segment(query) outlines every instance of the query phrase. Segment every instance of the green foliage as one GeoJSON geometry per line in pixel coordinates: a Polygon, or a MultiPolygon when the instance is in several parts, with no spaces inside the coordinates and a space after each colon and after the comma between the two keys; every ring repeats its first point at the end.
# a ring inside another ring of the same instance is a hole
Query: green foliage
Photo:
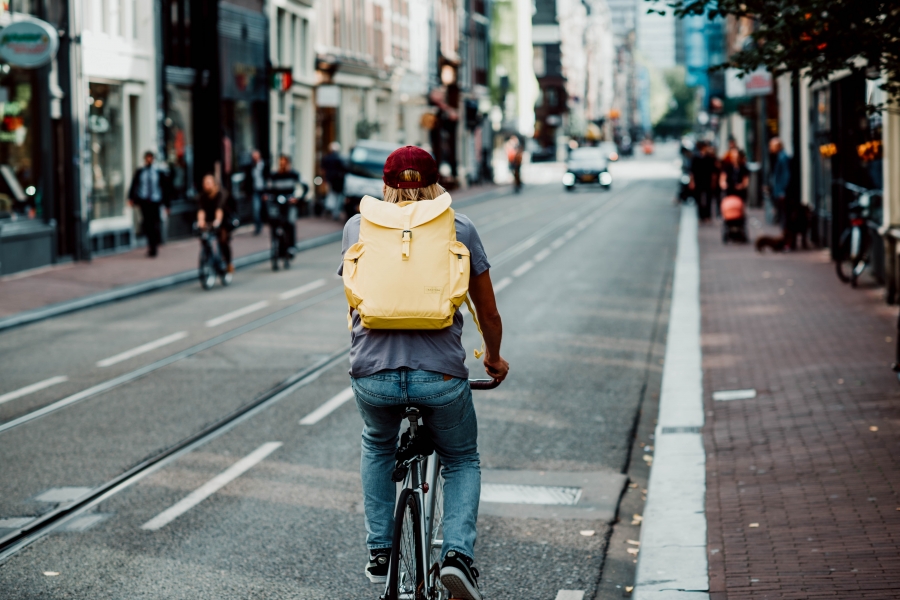
{"type": "Polygon", "coordinates": [[[696,98],[695,89],[688,87],[685,82],[685,71],[681,66],[665,71],[665,79],[672,96],[668,110],[661,120],[653,126],[655,134],[661,136],[679,136],[691,131],[696,117],[696,98]]]}
{"type": "Polygon", "coordinates": [[[894,100],[900,100],[900,3],[896,0],[647,0],[654,6],[648,11],[665,13],[668,7],[678,17],[697,15],[745,17],[755,20],[756,27],[746,47],[730,56],[724,66],[735,67],[747,73],[763,65],[776,75],[794,71],[802,72],[815,81],[825,80],[834,73],[847,69],[854,72],[863,72],[876,77],[882,72],[888,75],[882,87],[894,100]]]}

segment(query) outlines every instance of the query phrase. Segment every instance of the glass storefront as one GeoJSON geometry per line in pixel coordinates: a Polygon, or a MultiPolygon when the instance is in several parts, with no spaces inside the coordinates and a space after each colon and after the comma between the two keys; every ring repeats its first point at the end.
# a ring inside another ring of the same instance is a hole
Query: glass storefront
{"type": "Polygon", "coordinates": [[[35,165],[35,122],[33,91],[33,72],[0,65],[0,220],[10,220],[43,218],[40,193],[35,165]]]}
{"type": "Polygon", "coordinates": [[[194,177],[193,131],[192,112],[192,93],[190,89],[171,84],[167,84],[166,89],[167,102],[166,135],[166,159],[171,173],[173,193],[176,199],[184,200],[195,197],[194,177]]]}
{"type": "Polygon", "coordinates": [[[122,112],[123,98],[121,85],[91,82],[89,86],[89,104],[88,129],[90,136],[91,162],[92,204],[92,219],[98,219],[124,215],[125,197],[125,183],[122,112]]]}

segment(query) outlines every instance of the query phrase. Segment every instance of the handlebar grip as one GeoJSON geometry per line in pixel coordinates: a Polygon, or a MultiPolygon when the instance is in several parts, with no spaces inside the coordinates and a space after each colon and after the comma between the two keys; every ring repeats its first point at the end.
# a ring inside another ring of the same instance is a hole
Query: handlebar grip
{"type": "Polygon", "coordinates": [[[501,382],[495,379],[477,379],[473,380],[469,380],[471,390],[488,390],[497,388],[501,382]]]}

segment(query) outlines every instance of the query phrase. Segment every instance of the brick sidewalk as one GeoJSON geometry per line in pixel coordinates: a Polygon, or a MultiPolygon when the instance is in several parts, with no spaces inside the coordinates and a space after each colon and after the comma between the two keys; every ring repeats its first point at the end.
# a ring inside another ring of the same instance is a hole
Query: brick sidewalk
{"type": "Polygon", "coordinates": [[[876,288],[854,290],[839,282],[824,250],[760,255],[749,246],[722,246],[719,225],[700,227],[702,331],[705,406],[708,414],[704,435],[707,454],[707,500],[711,598],[900,598],[900,386],[888,366],[893,361],[896,308],[885,306],[876,288]],[[712,402],[713,391],[755,388],[759,395],[756,399],[712,402]]]}

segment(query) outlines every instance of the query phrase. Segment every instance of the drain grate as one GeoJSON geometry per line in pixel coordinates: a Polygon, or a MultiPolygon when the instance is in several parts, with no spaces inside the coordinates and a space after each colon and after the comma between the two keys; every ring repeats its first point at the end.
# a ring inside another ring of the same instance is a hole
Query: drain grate
{"type": "Polygon", "coordinates": [[[661,434],[667,434],[692,433],[694,434],[701,433],[703,427],[699,426],[676,426],[672,427],[661,427],[661,434]]]}
{"type": "Polygon", "coordinates": [[[545,486],[487,483],[483,483],[481,490],[481,502],[487,502],[513,504],[566,505],[576,505],[583,491],[578,487],[545,486]]]}

